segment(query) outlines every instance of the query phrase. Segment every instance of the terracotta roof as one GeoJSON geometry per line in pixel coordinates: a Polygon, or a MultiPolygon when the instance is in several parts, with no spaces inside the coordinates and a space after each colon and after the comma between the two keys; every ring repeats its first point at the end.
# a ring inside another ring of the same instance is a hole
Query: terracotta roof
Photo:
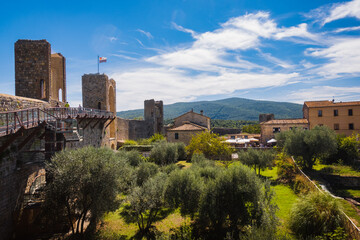
{"type": "Polygon", "coordinates": [[[187,122],[177,127],[170,129],[166,130],[169,131],[198,131],[207,130],[207,128],[190,122],[187,122]]]}
{"type": "Polygon", "coordinates": [[[260,124],[264,125],[264,124],[268,125],[273,124],[308,124],[308,120],[306,119],[273,119],[275,120],[270,120],[266,122],[263,122],[260,124]]]}
{"type": "Polygon", "coordinates": [[[176,119],[187,114],[191,113],[199,115],[210,119],[210,117],[203,115],[192,111],[188,111],[190,112],[187,112],[173,119],[176,119]]]}
{"type": "Polygon", "coordinates": [[[338,106],[349,106],[360,105],[360,101],[344,102],[336,102],[325,100],[327,101],[308,101],[304,102],[304,106],[305,105],[308,107],[321,107],[338,106]]]}

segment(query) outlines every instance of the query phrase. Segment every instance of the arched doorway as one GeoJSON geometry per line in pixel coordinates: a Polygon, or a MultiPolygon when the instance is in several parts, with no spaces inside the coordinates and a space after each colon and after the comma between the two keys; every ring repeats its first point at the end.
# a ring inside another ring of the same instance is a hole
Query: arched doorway
{"type": "Polygon", "coordinates": [[[62,90],[63,89],[59,88],[58,93],[58,101],[64,102],[63,95],[62,94],[62,90]]]}
{"type": "Polygon", "coordinates": [[[45,83],[43,79],[41,79],[40,82],[40,97],[41,99],[45,98],[45,83]]]}
{"type": "MultiPolygon", "coordinates": [[[[109,110],[115,114],[116,114],[115,101],[115,92],[113,86],[111,86],[110,85],[108,94],[109,98],[109,110]]],[[[110,138],[115,138],[116,130],[116,122],[114,119],[110,125],[110,138]]]]}

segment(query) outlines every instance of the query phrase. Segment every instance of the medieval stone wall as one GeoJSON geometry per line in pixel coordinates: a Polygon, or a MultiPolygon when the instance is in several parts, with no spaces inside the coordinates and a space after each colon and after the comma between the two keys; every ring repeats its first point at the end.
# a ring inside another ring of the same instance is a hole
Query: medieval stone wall
{"type": "Polygon", "coordinates": [[[108,93],[107,95],[108,83],[109,81],[107,76],[104,74],[86,74],[82,76],[82,91],[83,103],[83,107],[87,108],[91,108],[103,110],[107,110],[108,102],[108,93]]]}
{"type": "Polygon", "coordinates": [[[15,91],[17,96],[48,100],[51,98],[50,87],[51,89],[50,72],[51,45],[45,40],[18,40],[15,44],[15,91]]]}
{"type": "Polygon", "coordinates": [[[50,105],[48,102],[31,98],[20,97],[6,94],[0,94],[0,104],[1,102],[0,108],[0,112],[5,111],[12,111],[30,108],[43,108],[50,107],[50,105]]]}

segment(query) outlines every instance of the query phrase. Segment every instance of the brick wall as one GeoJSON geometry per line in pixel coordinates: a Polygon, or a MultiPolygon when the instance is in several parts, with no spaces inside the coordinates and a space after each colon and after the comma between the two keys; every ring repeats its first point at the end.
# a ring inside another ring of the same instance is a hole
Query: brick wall
{"type": "Polygon", "coordinates": [[[50,105],[48,102],[40,100],[29,98],[21,97],[5,94],[0,94],[0,104],[1,102],[0,108],[0,112],[5,111],[12,111],[24,109],[29,108],[43,108],[50,107],[50,105]]]}

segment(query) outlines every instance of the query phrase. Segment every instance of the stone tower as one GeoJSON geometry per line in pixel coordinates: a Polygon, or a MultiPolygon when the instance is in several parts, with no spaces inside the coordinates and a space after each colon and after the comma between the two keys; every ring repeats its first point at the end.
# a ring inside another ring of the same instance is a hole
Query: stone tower
{"type": "MultiPolygon", "coordinates": [[[[116,116],[116,83],[113,79],[109,79],[107,75],[103,74],[84,74],[82,77],[82,82],[83,108],[90,108],[109,111],[113,112],[116,116]]],[[[116,126],[116,121],[113,121],[110,125],[110,138],[115,138],[116,126]]]]}
{"type": "Polygon", "coordinates": [[[58,101],[66,101],[66,75],[65,58],[60,54],[51,54],[51,45],[45,40],[18,40],[15,44],[15,95],[49,101],[53,100],[58,101]]]}
{"type": "Polygon", "coordinates": [[[158,133],[163,134],[163,101],[156,101],[153,99],[149,100],[145,100],[144,103],[144,118],[145,122],[148,122],[150,129],[151,127],[150,131],[154,133],[158,133]]]}

